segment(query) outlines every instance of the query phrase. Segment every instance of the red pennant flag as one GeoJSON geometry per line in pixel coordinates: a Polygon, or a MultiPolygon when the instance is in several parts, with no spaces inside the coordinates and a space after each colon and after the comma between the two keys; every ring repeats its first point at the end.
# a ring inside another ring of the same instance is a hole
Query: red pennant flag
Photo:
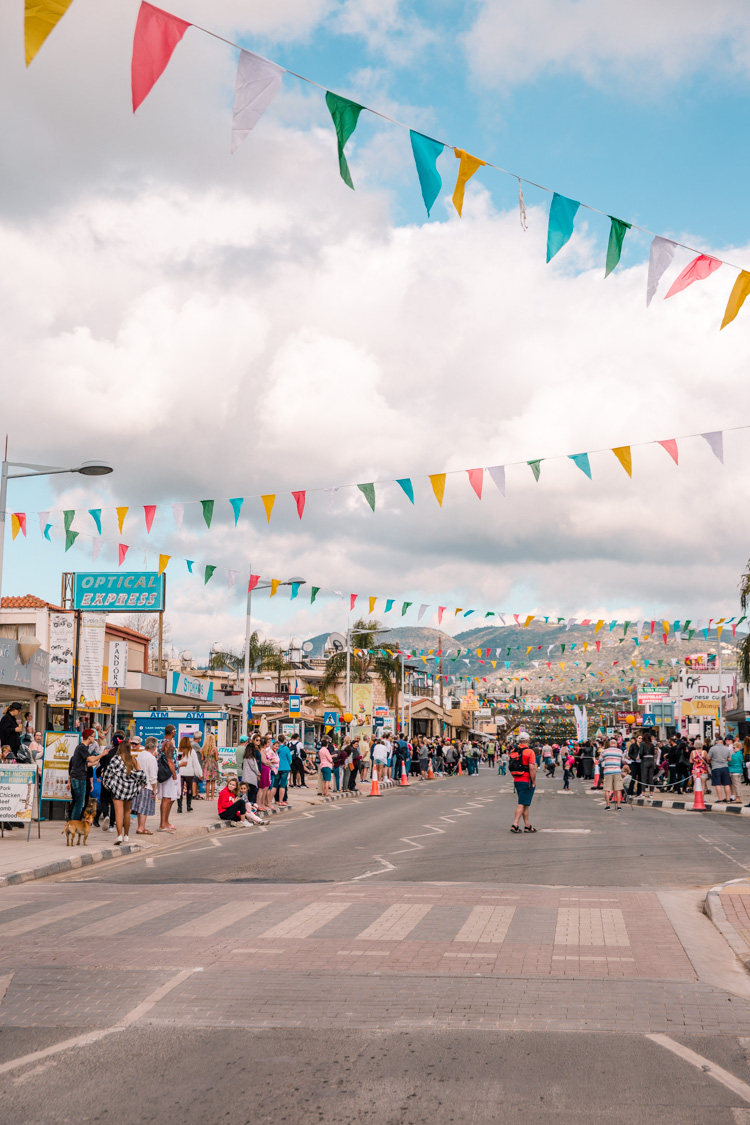
{"type": "Polygon", "coordinates": [[[302,518],[305,506],[306,498],[306,491],[294,491],[292,494],[295,500],[299,518],[302,518]]]}
{"type": "Polygon", "coordinates": [[[438,621],[440,625],[442,622],[443,614],[444,612],[446,607],[439,606],[438,609],[438,621]]]}
{"type": "Polygon", "coordinates": [[[358,597],[358,594],[350,594],[350,611],[353,610],[355,604],[358,597]]]}
{"type": "Polygon", "coordinates": [[[666,646],[668,642],[668,634],[664,633],[663,636],[663,641],[666,646]]]}
{"type": "Polygon", "coordinates": [[[250,593],[257,586],[261,576],[251,574],[249,578],[248,593],[250,593]]]}
{"type": "Polygon", "coordinates": [[[481,500],[482,496],[483,478],[484,470],[481,468],[468,470],[467,471],[470,483],[477,496],[481,500]]]}
{"type": "Polygon", "coordinates": [[[703,280],[707,278],[722,265],[721,261],[706,255],[700,254],[686,266],[674,282],[665,296],[666,299],[682,291],[698,280],[703,280]]]}
{"type": "Polygon", "coordinates": [[[129,549],[129,546],[122,543],[118,544],[118,553],[119,557],[118,566],[122,566],[126,555],[129,549]]]}
{"type": "Polygon", "coordinates": [[[678,448],[676,439],[668,439],[657,442],[658,444],[664,448],[669,454],[677,465],[678,463],[678,448]]]}
{"type": "Polygon", "coordinates": [[[653,636],[655,629],[655,621],[651,621],[651,635],[653,636]]]}
{"type": "Polygon", "coordinates": [[[137,110],[165,69],[177,44],[191,24],[144,1],[140,8],[135,30],[131,68],[133,111],[137,110]]]}
{"type": "Polygon", "coordinates": [[[152,526],[156,510],[156,505],[144,505],[144,509],[145,521],[147,533],[150,533],[152,526]]]}
{"type": "Polygon", "coordinates": [[[601,641],[597,640],[595,643],[597,651],[598,652],[600,651],[601,645],[601,641]]]}

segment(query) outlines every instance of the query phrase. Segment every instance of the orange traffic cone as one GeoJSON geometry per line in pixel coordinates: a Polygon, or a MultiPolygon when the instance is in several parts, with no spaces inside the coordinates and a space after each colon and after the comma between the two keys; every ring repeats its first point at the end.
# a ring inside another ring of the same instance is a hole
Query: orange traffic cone
{"type": "Polygon", "coordinates": [[[371,791],[369,795],[372,797],[380,797],[381,795],[379,786],[379,782],[377,774],[377,769],[373,764],[373,769],[371,783],[371,791]]]}
{"type": "Polygon", "coordinates": [[[428,768],[427,779],[430,780],[434,779],[433,763],[432,758],[428,758],[428,768]]]}
{"type": "Polygon", "coordinates": [[[458,769],[457,771],[458,775],[462,775],[461,760],[459,755],[458,764],[458,769]]]}
{"type": "Polygon", "coordinates": [[[705,811],[706,806],[705,805],[703,791],[703,779],[699,776],[694,776],[694,802],[691,811],[705,811]]]}
{"type": "Polygon", "coordinates": [[[405,763],[402,759],[401,768],[401,778],[400,782],[401,786],[408,786],[409,784],[407,778],[405,767],[405,763]]]}

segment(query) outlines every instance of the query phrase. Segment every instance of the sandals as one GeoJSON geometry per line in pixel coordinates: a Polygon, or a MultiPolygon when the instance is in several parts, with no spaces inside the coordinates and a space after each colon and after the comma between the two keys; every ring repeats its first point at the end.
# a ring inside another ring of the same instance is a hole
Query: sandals
{"type": "Polygon", "coordinates": [[[534,833],[538,831],[533,827],[531,826],[525,826],[523,831],[529,833],[534,833]]]}
{"type": "Polygon", "coordinates": [[[153,834],[150,830],[146,829],[142,830],[138,829],[137,831],[136,829],[136,834],[140,834],[151,835],[153,834]]]}
{"type": "Polygon", "coordinates": [[[521,832],[521,828],[515,825],[512,825],[510,829],[512,833],[520,834],[521,832]]]}

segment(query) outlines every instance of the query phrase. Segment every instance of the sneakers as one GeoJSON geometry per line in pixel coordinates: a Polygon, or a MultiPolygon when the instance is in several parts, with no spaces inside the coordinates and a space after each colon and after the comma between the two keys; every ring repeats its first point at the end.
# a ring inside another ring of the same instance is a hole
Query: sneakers
{"type": "Polygon", "coordinates": [[[114,845],[117,846],[121,845],[123,841],[123,837],[120,835],[118,835],[114,842],[114,845]]]}
{"type": "Polygon", "coordinates": [[[104,832],[108,831],[110,824],[110,817],[104,817],[101,822],[101,827],[104,832]]]}
{"type": "Polygon", "coordinates": [[[123,843],[127,844],[131,841],[129,841],[129,837],[128,835],[124,835],[123,838],[123,843]]]}
{"type": "Polygon", "coordinates": [[[259,816],[252,812],[247,815],[250,821],[255,824],[264,824],[263,818],[259,816]]]}

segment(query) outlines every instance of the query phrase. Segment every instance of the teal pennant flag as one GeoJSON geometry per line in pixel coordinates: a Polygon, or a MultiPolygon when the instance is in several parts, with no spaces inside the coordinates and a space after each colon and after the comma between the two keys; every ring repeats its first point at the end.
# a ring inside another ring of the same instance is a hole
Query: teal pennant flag
{"type": "Polygon", "coordinates": [[[548,236],[547,241],[547,263],[563,248],[573,234],[575,216],[580,206],[578,202],[554,192],[549,214],[548,236]]]}
{"type": "Polygon", "coordinates": [[[436,162],[445,147],[442,143],[412,130],[410,134],[412,148],[420,184],[423,199],[429,216],[433,205],[442,187],[442,179],[436,168],[436,162]]]}

